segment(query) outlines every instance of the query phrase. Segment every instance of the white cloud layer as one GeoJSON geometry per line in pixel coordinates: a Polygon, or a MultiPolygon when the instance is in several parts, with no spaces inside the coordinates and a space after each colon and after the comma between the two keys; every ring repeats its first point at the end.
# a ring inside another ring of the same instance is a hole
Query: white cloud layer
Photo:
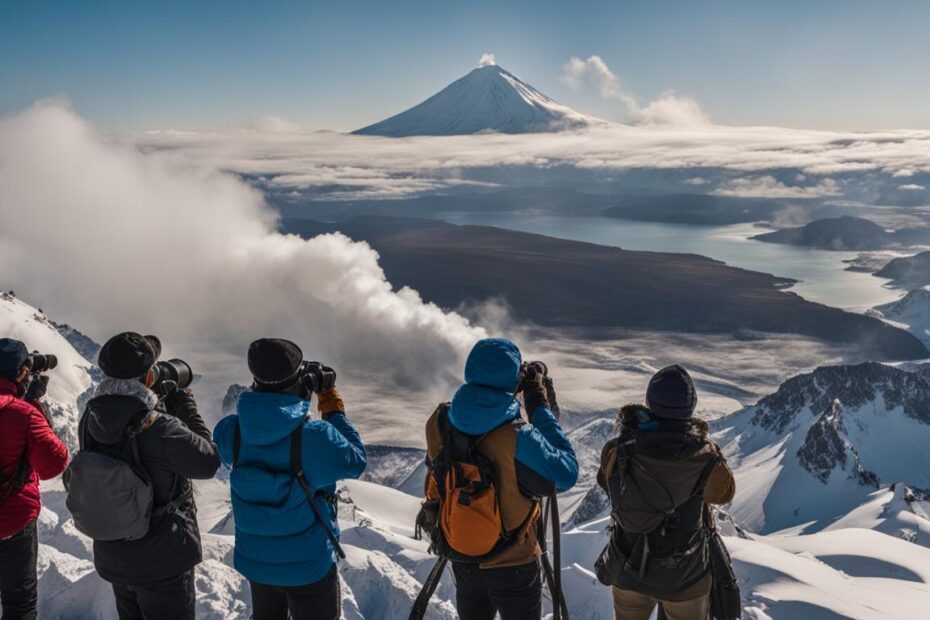
{"type": "Polygon", "coordinates": [[[828,178],[823,179],[815,185],[797,186],[790,186],[781,182],[772,176],[764,175],[765,176],[737,178],[720,186],[714,193],[727,196],[781,198],[813,198],[840,195],[839,185],[835,180],[828,178]]]}
{"type": "Polygon", "coordinates": [[[235,360],[234,378],[247,378],[243,356],[249,341],[260,336],[287,337],[303,345],[306,355],[330,361],[345,373],[370,373],[384,383],[419,388],[449,385],[458,378],[467,348],[486,333],[460,316],[423,302],[413,289],[392,290],[378,262],[378,256],[367,244],[354,242],[342,235],[326,235],[307,240],[275,233],[275,217],[260,193],[233,175],[218,171],[208,160],[194,162],[164,153],[144,153],[101,136],[65,107],[41,103],[19,115],[0,122],[0,281],[25,297],[54,309],[54,315],[81,327],[100,339],[125,329],[156,333],[178,354],[206,356],[226,352],[235,360]]]}
{"type": "Polygon", "coordinates": [[[483,53],[479,61],[479,67],[484,67],[494,65],[496,64],[495,53],[483,53]]]}
{"type": "Polygon", "coordinates": [[[592,86],[597,89],[601,97],[621,102],[626,108],[628,114],[638,125],[709,125],[710,119],[695,100],[681,96],[672,91],[666,91],[657,99],[643,106],[639,102],[636,97],[623,89],[620,80],[610,69],[600,56],[592,55],[586,61],[574,56],[562,67],[561,82],[573,90],[579,90],[586,86],[592,86]]]}
{"type": "MultiPolygon", "coordinates": [[[[179,166],[193,162],[264,179],[274,188],[299,192],[339,190],[330,197],[343,199],[396,198],[447,190],[458,186],[488,184],[490,178],[474,171],[530,168],[534,170],[564,168],[605,174],[641,169],[680,170],[683,180],[698,176],[706,180],[707,192],[715,189],[709,170],[721,170],[726,178],[745,177],[750,180],[784,169],[800,174],[794,185],[819,186],[818,195],[831,195],[832,186],[820,184],[827,177],[874,175],[871,184],[885,177],[892,189],[900,185],[894,177],[930,174],[930,130],[904,130],[873,132],[830,132],[769,127],[685,126],[604,124],[580,131],[515,135],[495,134],[394,139],[329,132],[233,131],[182,132],[167,131],[119,136],[121,140],[180,159],[179,166]]],[[[773,184],[772,189],[782,196],[785,190],[773,184]]]]}

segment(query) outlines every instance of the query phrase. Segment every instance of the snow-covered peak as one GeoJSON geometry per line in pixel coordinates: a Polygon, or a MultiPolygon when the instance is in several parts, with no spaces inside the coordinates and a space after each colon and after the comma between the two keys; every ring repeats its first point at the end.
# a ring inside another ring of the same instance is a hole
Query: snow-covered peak
{"type": "Polygon", "coordinates": [[[733,415],[712,424],[716,436],[735,469],[739,493],[730,511],[739,523],[754,531],[769,532],[803,525],[806,531],[817,531],[861,503],[879,487],[901,481],[920,490],[930,488],[930,458],[924,446],[930,445],[930,383],[919,368],[914,372],[876,363],[822,367],[785,381],[775,393],[733,415]]]}
{"type": "Polygon", "coordinates": [[[422,135],[448,135],[471,134],[482,132],[527,133],[576,129],[605,122],[581,114],[556,102],[496,64],[483,64],[423,102],[395,116],[355,131],[356,134],[395,137],[422,135]]]}

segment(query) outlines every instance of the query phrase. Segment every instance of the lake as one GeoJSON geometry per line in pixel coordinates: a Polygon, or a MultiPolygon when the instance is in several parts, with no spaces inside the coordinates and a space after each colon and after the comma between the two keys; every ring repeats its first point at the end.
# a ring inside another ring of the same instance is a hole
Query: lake
{"type": "Polygon", "coordinates": [[[444,213],[442,219],[458,224],[488,225],[568,239],[637,250],[701,254],[725,262],[729,265],[789,278],[799,281],[790,290],[809,300],[861,313],[876,305],[898,299],[902,293],[882,286],[887,281],[865,273],[846,271],[844,261],[855,257],[857,253],[828,251],[759,242],[748,238],[768,230],[751,224],[720,226],[704,226],[641,222],[593,216],[557,216],[504,213],[444,213]]]}

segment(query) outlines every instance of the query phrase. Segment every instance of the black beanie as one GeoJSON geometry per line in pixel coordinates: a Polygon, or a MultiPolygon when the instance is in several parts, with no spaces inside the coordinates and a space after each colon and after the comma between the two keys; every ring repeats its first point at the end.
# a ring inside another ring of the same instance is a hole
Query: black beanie
{"type": "Polygon", "coordinates": [[[134,379],[144,376],[156,363],[161,353],[161,344],[158,338],[151,336],[146,336],[133,332],[123,332],[109,339],[103,346],[98,355],[98,365],[105,375],[119,379],[134,379]]]}
{"type": "Polygon", "coordinates": [[[656,417],[667,419],[686,419],[691,417],[697,404],[697,397],[694,384],[688,372],[678,364],[661,369],[653,376],[648,386],[646,397],[647,405],[656,417]]]}
{"type": "Polygon", "coordinates": [[[293,342],[282,339],[263,338],[255,341],[250,345],[248,352],[248,363],[249,369],[258,384],[273,387],[284,387],[292,384],[302,364],[303,356],[301,349],[293,342]]]}
{"type": "Polygon", "coordinates": [[[0,377],[2,377],[14,380],[18,377],[22,369],[27,363],[29,359],[29,353],[27,348],[23,342],[9,338],[2,338],[0,341],[0,377]]]}

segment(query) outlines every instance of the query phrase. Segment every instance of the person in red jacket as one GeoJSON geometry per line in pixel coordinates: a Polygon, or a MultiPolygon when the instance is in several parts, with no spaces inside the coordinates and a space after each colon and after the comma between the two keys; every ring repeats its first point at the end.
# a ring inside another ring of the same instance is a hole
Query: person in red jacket
{"type": "Polygon", "coordinates": [[[37,578],[36,569],[38,546],[36,523],[41,507],[39,481],[54,478],[65,469],[69,456],[67,448],[53,432],[39,401],[44,394],[46,382],[38,380],[32,382],[27,394],[26,387],[32,360],[24,343],[4,337],[0,342],[0,602],[3,619],[35,619],[37,615],[37,578]]]}

